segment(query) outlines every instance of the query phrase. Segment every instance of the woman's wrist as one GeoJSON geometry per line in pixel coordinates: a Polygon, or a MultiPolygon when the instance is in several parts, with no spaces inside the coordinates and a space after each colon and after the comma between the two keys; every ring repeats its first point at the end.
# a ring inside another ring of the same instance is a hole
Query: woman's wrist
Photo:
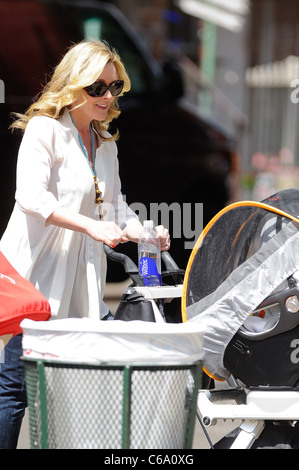
{"type": "Polygon", "coordinates": [[[46,221],[46,225],[53,225],[79,232],[86,233],[88,234],[92,229],[93,224],[95,221],[88,217],[71,211],[65,207],[61,207],[55,211],[48,217],[46,221]]]}

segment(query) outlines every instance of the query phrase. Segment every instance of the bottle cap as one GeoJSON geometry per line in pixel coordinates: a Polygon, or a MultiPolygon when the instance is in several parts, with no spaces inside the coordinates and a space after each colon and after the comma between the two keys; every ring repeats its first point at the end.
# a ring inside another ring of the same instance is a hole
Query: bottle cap
{"type": "Polygon", "coordinates": [[[143,224],[144,228],[153,228],[154,226],[153,220],[144,220],[143,224]]]}

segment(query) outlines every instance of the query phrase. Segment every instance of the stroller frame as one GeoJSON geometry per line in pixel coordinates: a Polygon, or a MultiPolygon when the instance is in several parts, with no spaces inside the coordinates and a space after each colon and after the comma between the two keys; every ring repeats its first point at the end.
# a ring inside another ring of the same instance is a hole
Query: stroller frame
{"type": "Polygon", "coordinates": [[[218,420],[241,420],[239,427],[239,432],[232,443],[229,448],[234,449],[249,449],[262,433],[265,427],[266,421],[288,421],[292,424],[299,419],[299,391],[279,390],[249,390],[242,386],[236,387],[234,383],[234,379],[230,379],[227,384],[232,388],[224,389],[200,390],[198,394],[197,407],[198,417],[206,428],[217,425],[218,420]]]}
{"type": "MultiPolygon", "coordinates": [[[[227,386],[222,388],[208,389],[199,389],[197,400],[197,418],[211,447],[214,447],[209,437],[208,429],[217,425],[219,420],[242,422],[236,425],[236,434],[225,448],[236,449],[250,449],[262,434],[265,429],[267,422],[276,422],[281,421],[290,422],[291,425],[299,419],[299,391],[295,391],[275,389],[249,389],[241,383],[240,386],[232,375],[226,382],[227,386]]],[[[105,251],[108,257],[114,261],[121,262],[124,266],[126,272],[132,279],[134,289],[152,304],[156,322],[166,322],[159,301],[168,299],[181,298],[183,293],[183,283],[178,283],[172,286],[145,287],[139,275],[137,267],[130,258],[105,246],[105,251]]],[[[163,252],[162,257],[168,273],[174,276],[183,275],[184,271],[179,269],[168,252],[163,252]]]]}
{"type": "Polygon", "coordinates": [[[142,278],[136,265],[127,255],[116,251],[104,244],[104,250],[108,258],[113,261],[123,264],[124,269],[134,283],[130,286],[146,300],[150,301],[151,303],[155,318],[155,322],[166,322],[161,302],[176,299],[182,298],[183,288],[182,278],[183,278],[185,271],[179,268],[169,253],[165,251],[160,254],[167,270],[162,272],[162,280],[165,275],[173,277],[174,285],[166,285],[150,287],[151,286],[145,286],[142,278]]]}

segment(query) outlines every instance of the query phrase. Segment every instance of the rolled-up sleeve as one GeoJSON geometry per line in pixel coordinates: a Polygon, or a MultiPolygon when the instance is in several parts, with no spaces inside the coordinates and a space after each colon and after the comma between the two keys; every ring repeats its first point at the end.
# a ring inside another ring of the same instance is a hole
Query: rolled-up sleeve
{"type": "Polygon", "coordinates": [[[51,169],[55,163],[55,152],[54,147],[55,137],[54,132],[53,119],[45,117],[36,117],[29,122],[26,129],[20,146],[17,167],[16,197],[16,201],[22,211],[27,214],[35,216],[40,222],[44,224],[49,216],[61,205],[53,193],[48,190],[49,182],[51,174],[51,169]]]}

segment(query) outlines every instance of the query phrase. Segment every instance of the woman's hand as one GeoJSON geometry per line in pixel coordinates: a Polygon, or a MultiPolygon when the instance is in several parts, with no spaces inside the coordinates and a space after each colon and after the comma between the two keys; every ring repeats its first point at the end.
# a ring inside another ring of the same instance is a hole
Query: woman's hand
{"type": "MultiPolygon", "coordinates": [[[[139,221],[134,220],[132,223],[128,224],[124,232],[122,243],[129,241],[132,241],[138,243],[139,235],[144,229],[142,225],[139,221]]],[[[170,238],[168,230],[164,226],[160,225],[155,227],[157,233],[160,240],[161,251],[167,251],[170,247],[170,238]]]]}
{"type": "MultiPolygon", "coordinates": [[[[139,235],[144,228],[138,220],[128,223],[124,231],[115,222],[101,221],[97,220],[75,213],[64,207],[61,207],[51,214],[46,221],[46,225],[51,224],[79,232],[87,233],[93,239],[104,243],[113,248],[120,243],[124,243],[128,241],[138,242],[139,235]]],[[[165,251],[169,249],[170,245],[170,238],[168,230],[164,226],[160,225],[160,226],[155,227],[160,241],[161,251],[165,251]]]]}
{"type": "Polygon", "coordinates": [[[124,237],[124,233],[116,223],[112,222],[98,221],[91,219],[91,221],[87,227],[87,234],[95,240],[102,242],[109,246],[113,248],[121,242],[123,241],[124,237]]]}
{"type": "Polygon", "coordinates": [[[64,228],[88,234],[93,239],[104,243],[113,248],[123,240],[124,234],[118,225],[114,222],[108,222],[96,220],[77,213],[75,213],[65,207],[60,207],[47,218],[46,225],[52,224],[64,228]]]}
{"type": "Polygon", "coordinates": [[[165,251],[169,250],[170,246],[170,236],[168,230],[164,226],[160,225],[161,226],[156,226],[155,228],[157,232],[158,236],[160,240],[160,245],[161,251],[165,251]]]}

